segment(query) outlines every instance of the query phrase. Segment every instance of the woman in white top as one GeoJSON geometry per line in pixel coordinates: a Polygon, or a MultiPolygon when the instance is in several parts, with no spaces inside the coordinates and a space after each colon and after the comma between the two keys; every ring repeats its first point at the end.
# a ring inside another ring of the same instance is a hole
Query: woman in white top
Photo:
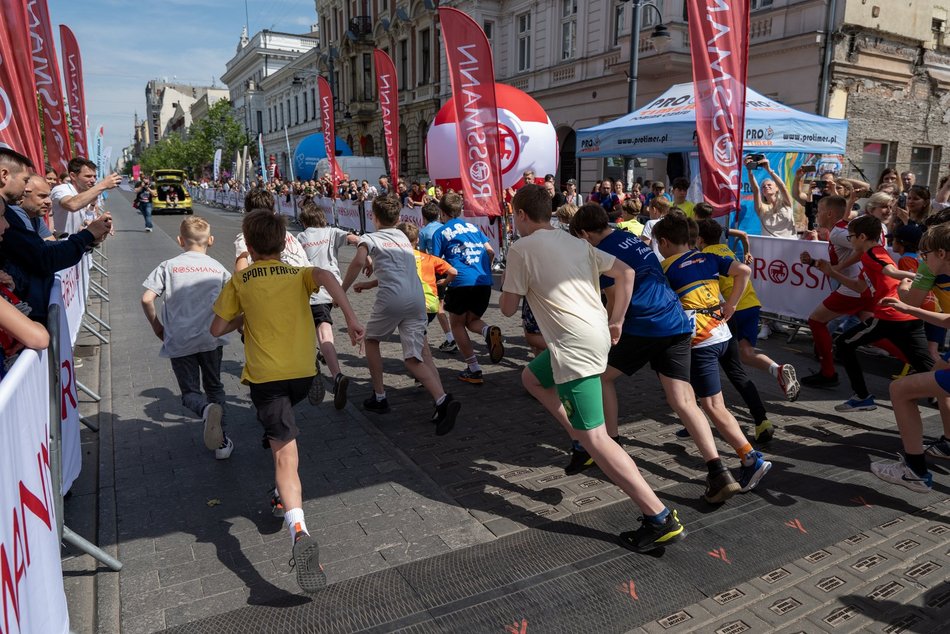
{"type": "Polygon", "coordinates": [[[757,161],[751,156],[747,156],[745,162],[748,173],[748,178],[752,191],[755,210],[767,235],[785,238],[796,238],[797,234],[790,194],[786,186],[779,176],[772,170],[767,159],[757,161]],[[754,170],[759,167],[763,168],[769,176],[762,181],[761,189],[755,178],[754,170]]]}

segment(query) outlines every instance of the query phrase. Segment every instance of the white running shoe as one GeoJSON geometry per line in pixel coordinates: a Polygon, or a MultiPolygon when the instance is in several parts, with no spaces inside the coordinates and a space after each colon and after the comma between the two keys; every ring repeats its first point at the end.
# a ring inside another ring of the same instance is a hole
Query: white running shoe
{"type": "Polygon", "coordinates": [[[203,409],[202,416],[204,427],[203,438],[206,448],[210,450],[216,450],[221,446],[224,441],[224,435],[221,423],[223,416],[223,409],[221,405],[216,403],[210,403],[203,409]]]}
{"type": "Polygon", "coordinates": [[[871,472],[884,481],[903,486],[915,492],[924,494],[932,492],[932,474],[928,473],[921,477],[914,473],[902,458],[896,461],[880,461],[871,463],[870,468],[871,472]]]}

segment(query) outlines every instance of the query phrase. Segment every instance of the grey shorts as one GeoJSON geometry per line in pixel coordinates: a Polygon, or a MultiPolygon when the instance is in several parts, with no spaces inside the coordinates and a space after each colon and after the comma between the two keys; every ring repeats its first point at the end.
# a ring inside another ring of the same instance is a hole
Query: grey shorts
{"type": "Polygon", "coordinates": [[[403,359],[413,358],[423,361],[423,347],[427,345],[426,334],[428,323],[426,317],[415,318],[397,317],[374,313],[370,318],[365,327],[365,335],[367,339],[381,340],[398,330],[401,345],[403,352],[403,359]]]}

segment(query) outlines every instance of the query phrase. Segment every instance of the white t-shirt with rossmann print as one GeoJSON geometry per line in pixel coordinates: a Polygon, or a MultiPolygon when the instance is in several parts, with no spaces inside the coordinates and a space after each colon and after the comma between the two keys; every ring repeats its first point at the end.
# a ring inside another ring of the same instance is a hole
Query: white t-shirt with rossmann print
{"type": "Polygon", "coordinates": [[[417,271],[417,265],[413,247],[404,233],[396,228],[387,228],[361,236],[358,246],[366,245],[369,255],[373,258],[375,275],[378,280],[377,298],[373,308],[373,315],[384,315],[391,318],[416,318],[425,319],[425,299],[421,281],[417,271]]]}
{"type": "MultiPolygon", "coordinates": [[[[280,260],[285,264],[297,267],[307,267],[311,265],[302,247],[296,238],[288,231],[285,238],[285,246],[280,256],[280,260]]],[[[238,233],[234,242],[235,248],[235,261],[243,254],[248,252],[246,242],[242,233],[238,233]]],[[[254,262],[249,254],[246,258],[249,265],[254,262]]]]}
{"type": "Polygon", "coordinates": [[[211,336],[210,326],[214,316],[213,306],[222,288],[229,280],[231,276],[227,269],[215,259],[203,253],[188,251],[158,265],[143,283],[144,287],[164,298],[160,317],[164,328],[163,345],[159,356],[174,358],[211,351],[226,343],[225,339],[211,336]]]}
{"type": "MultiPolygon", "coordinates": [[[[848,221],[841,221],[831,229],[828,242],[829,260],[832,265],[836,265],[852,257],[854,250],[848,237],[848,221]]],[[[861,268],[860,259],[858,261],[839,271],[842,275],[854,279],[858,278],[861,268]]],[[[842,295],[856,297],[862,295],[844,285],[840,285],[836,292],[842,295]]]]}
{"type": "MultiPolygon", "coordinates": [[[[304,251],[310,266],[317,267],[331,272],[338,282],[342,282],[338,259],[340,249],[347,244],[349,233],[344,230],[332,227],[311,227],[297,235],[297,239],[304,251]]],[[[327,304],[333,301],[329,294],[322,287],[319,292],[312,295],[310,299],[310,304],[327,304]]]]}

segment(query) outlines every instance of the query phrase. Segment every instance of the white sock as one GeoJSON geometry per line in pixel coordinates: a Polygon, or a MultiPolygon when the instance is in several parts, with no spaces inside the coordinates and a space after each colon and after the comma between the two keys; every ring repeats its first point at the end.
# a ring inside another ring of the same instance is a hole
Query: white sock
{"type": "Polygon", "coordinates": [[[481,330],[481,334],[483,337],[487,336],[488,330],[489,330],[489,326],[485,324],[481,330]]]}
{"type": "Polygon", "coordinates": [[[445,334],[446,341],[452,343],[455,339],[453,333],[450,331],[445,334]]]}
{"type": "Polygon", "coordinates": [[[380,402],[386,399],[386,395],[385,391],[382,393],[374,393],[377,402],[380,402]]]}
{"type": "Polygon", "coordinates": [[[435,401],[435,405],[438,406],[442,404],[445,400],[447,398],[447,394],[443,394],[440,398],[435,401]]]}
{"type": "Polygon", "coordinates": [[[292,540],[295,540],[298,533],[302,533],[309,534],[306,527],[304,516],[304,511],[299,507],[285,511],[285,523],[289,530],[292,540]]]}
{"type": "Polygon", "coordinates": [[[774,362],[773,362],[769,368],[769,371],[770,375],[777,378],[778,376],[780,365],[774,362]]]}

